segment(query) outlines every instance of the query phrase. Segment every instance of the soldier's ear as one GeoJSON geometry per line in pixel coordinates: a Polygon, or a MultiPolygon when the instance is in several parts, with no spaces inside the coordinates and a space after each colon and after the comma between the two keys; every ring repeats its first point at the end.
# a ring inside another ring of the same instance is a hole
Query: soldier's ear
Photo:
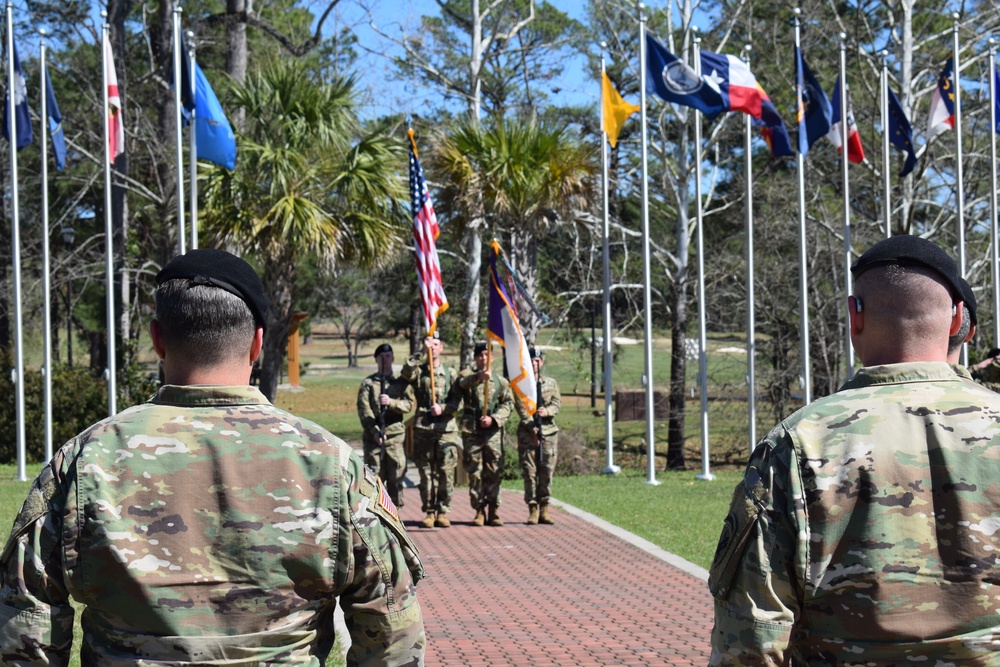
{"type": "Polygon", "coordinates": [[[249,353],[249,362],[251,367],[261,354],[263,343],[263,337],[264,331],[262,327],[256,327],[249,353]]]}
{"type": "Polygon", "coordinates": [[[161,327],[158,321],[155,318],[150,321],[149,328],[150,337],[151,337],[156,354],[161,359],[165,358],[165,347],[161,327]]]}

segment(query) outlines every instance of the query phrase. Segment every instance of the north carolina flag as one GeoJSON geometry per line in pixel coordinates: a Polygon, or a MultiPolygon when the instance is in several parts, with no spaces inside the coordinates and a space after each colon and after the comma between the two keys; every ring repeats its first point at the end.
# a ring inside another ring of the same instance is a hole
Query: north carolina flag
{"type": "Polygon", "coordinates": [[[606,72],[602,72],[602,110],[603,130],[607,134],[609,143],[612,147],[616,146],[618,136],[625,121],[634,113],[639,110],[639,106],[626,102],[616,90],[606,72]]]}
{"type": "Polygon", "coordinates": [[[723,55],[701,50],[702,75],[706,81],[721,93],[726,111],[742,111],[756,118],[761,118],[762,110],[762,100],[768,97],[745,62],[732,55],[723,55]]]}
{"type": "MultiPolygon", "coordinates": [[[[848,161],[856,164],[864,161],[864,152],[859,132],[855,120],[851,101],[848,95],[847,106],[848,161]]],[[[832,123],[827,138],[837,147],[838,151],[842,151],[841,122],[841,81],[839,77],[834,90],[832,105],[832,123]]]]}
{"type": "Polygon", "coordinates": [[[527,344],[521,329],[515,304],[509,296],[511,292],[507,289],[510,276],[503,276],[497,266],[498,257],[502,252],[498,242],[493,239],[491,256],[487,336],[501,345],[504,349],[505,365],[511,388],[520,398],[530,415],[534,415],[537,405],[536,382],[527,344]]]}
{"type": "Polygon", "coordinates": [[[953,62],[950,58],[939,75],[936,86],[933,92],[929,110],[927,136],[928,139],[954,127],[954,102],[955,96],[953,76],[953,62]]]}
{"type": "Polygon", "coordinates": [[[114,62],[114,58],[108,34],[105,31],[103,43],[104,57],[104,64],[108,90],[108,104],[109,108],[105,110],[108,115],[109,129],[108,139],[110,160],[113,164],[115,159],[124,152],[125,146],[122,111],[117,77],[114,62]]]}

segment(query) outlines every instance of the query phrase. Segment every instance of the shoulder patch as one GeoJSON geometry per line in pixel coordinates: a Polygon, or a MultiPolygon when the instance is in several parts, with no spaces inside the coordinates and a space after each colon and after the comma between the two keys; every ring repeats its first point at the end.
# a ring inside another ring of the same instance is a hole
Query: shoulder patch
{"type": "Polygon", "coordinates": [[[378,505],[392,516],[394,520],[399,521],[398,511],[387,491],[381,478],[377,478],[377,482],[379,491],[378,505]]]}

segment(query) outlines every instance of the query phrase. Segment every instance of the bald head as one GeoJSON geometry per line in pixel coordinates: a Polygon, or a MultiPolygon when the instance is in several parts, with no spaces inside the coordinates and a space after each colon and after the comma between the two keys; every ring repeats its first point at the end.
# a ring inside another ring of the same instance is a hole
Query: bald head
{"type": "Polygon", "coordinates": [[[857,277],[850,306],[852,341],[865,366],[914,361],[947,361],[949,336],[957,333],[961,320],[961,311],[956,312],[948,281],[936,271],[920,266],[903,266],[891,264],[870,268],[857,277]],[[857,307],[859,300],[861,305],[860,312],[857,307]]]}

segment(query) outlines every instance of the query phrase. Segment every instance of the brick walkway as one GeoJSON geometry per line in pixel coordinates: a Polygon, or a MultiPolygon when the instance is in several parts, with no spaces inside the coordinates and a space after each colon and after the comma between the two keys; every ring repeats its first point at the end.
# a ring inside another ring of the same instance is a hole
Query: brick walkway
{"type": "Polygon", "coordinates": [[[451,529],[424,529],[418,524],[422,516],[416,489],[408,489],[402,516],[421,553],[429,577],[417,586],[428,637],[426,664],[494,667],[521,666],[706,665],[713,610],[703,571],[617,529],[572,508],[556,508],[554,525],[525,526],[526,508],[518,491],[504,491],[501,513],[507,525],[499,528],[472,526],[467,489],[459,487],[454,494],[451,529]],[[672,559],[688,572],[664,561],[672,559]]]}

